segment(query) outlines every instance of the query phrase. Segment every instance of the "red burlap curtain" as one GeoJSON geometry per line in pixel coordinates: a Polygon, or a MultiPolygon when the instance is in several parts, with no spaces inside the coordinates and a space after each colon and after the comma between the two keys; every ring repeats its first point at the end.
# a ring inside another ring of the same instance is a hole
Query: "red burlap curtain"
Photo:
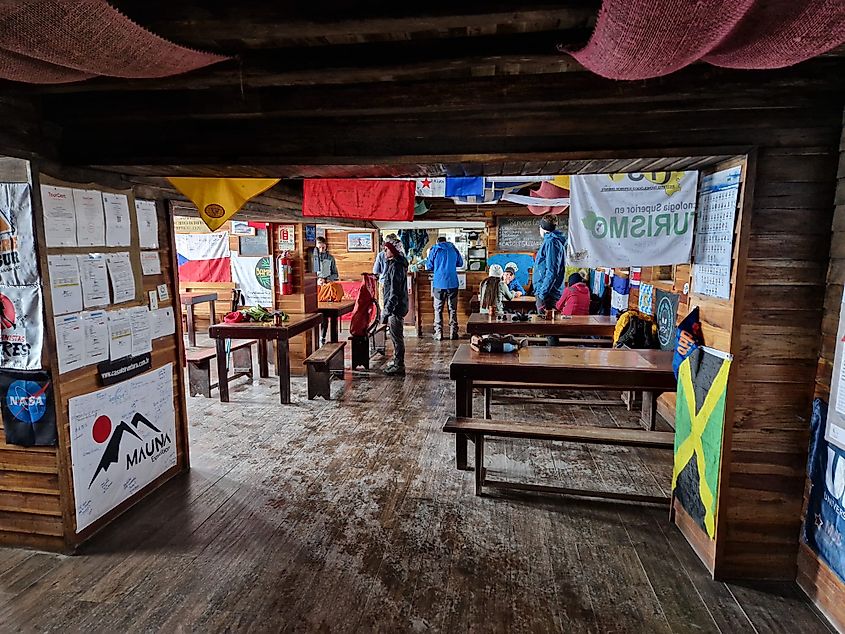
{"type": "Polygon", "coordinates": [[[102,76],[129,78],[154,78],[181,74],[228,58],[198,51],[174,44],[144,29],[102,0],[0,0],[0,78],[29,83],[62,83],[102,76]]]}
{"type": "Polygon", "coordinates": [[[779,68],[795,64],[833,49],[845,42],[845,2],[841,0],[603,0],[595,30],[586,47],[571,54],[589,70],[611,79],[636,80],[663,76],[700,60],[719,66],[738,68],[779,68]]]}

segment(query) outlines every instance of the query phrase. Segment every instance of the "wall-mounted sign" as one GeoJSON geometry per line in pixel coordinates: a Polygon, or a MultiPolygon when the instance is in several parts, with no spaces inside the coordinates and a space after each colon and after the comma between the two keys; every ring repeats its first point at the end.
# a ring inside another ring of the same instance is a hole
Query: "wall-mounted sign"
{"type": "Polygon", "coordinates": [[[181,233],[211,233],[207,225],[199,218],[183,216],[174,216],[173,220],[174,224],[174,232],[178,234],[181,233]]]}
{"type": "Polygon", "coordinates": [[[232,220],[231,223],[231,234],[237,236],[254,236],[256,231],[254,227],[251,227],[247,221],[236,221],[232,220]]]}
{"type": "Polygon", "coordinates": [[[131,356],[113,361],[106,361],[102,362],[97,365],[98,375],[103,386],[112,385],[139,375],[145,372],[151,368],[151,353],[146,353],[138,356],[131,356]]]}
{"type": "Polygon", "coordinates": [[[371,232],[355,233],[347,233],[347,248],[349,252],[373,252],[373,235],[371,232]]]}
{"type": "Polygon", "coordinates": [[[311,247],[315,243],[317,235],[317,230],[316,225],[310,224],[306,224],[304,227],[304,239],[306,243],[310,243],[311,247]]]}
{"type": "Polygon", "coordinates": [[[277,248],[281,251],[291,251],[295,250],[295,232],[296,228],[295,225],[279,225],[277,229],[277,248]]]}

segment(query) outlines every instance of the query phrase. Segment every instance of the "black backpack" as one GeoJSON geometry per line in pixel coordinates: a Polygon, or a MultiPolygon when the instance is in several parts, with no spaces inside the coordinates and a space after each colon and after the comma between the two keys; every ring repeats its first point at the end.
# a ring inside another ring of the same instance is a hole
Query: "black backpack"
{"type": "Polygon", "coordinates": [[[615,344],[615,348],[648,349],[660,349],[660,344],[658,338],[654,330],[654,323],[641,317],[635,312],[624,311],[618,318],[621,319],[627,314],[627,322],[624,326],[615,344]]]}

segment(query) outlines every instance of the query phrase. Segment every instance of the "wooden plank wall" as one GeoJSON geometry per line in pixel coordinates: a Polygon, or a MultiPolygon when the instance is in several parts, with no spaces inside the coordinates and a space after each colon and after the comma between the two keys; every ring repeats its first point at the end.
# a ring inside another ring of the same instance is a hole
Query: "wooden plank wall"
{"type": "Polygon", "coordinates": [[[370,231],[363,229],[351,231],[355,233],[370,233],[373,238],[373,251],[367,252],[349,252],[347,237],[350,232],[341,230],[327,229],[326,234],[328,250],[335,258],[339,274],[341,280],[361,280],[361,273],[368,273],[372,271],[372,267],[379,247],[378,239],[375,230],[370,231]]]}
{"type": "MultiPolygon", "coordinates": [[[[816,372],[815,396],[829,402],[831,380],[840,308],[845,280],[845,131],[842,136],[842,151],[839,162],[838,182],[832,228],[830,258],[826,283],[820,348],[816,372]]],[[[797,565],[797,583],[817,606],[841,631],[845,631],[845,583],[802,541],[799,547],[797,565]]],[[[801,275],[797,268],[794,273],[801,275]]],[[[805,495],[805,511],[807,500],[805,495]]]]}

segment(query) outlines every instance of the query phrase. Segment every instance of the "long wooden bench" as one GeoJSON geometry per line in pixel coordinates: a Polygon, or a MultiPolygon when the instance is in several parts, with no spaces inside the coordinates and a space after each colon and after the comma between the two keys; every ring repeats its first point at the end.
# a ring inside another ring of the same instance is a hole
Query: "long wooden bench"
{"type": "MultiPolygon", "coordinates": [[[[211,365],[216,356],[216,348],[188,348],[186,352],[186,360],[188,371],[188,378],[190,396],[202,395],[210,399],[212,390],[218,387],[220,381],[212,383],[211,378],[211,365]]],[[[254,340],[232,340],[231,346],[232,364],[233,373],[229,376],[229,380],[243,376],[253,379],[252,345],[258,341],[254,340]]]]}
{"type": "Polygon", "coordinates": [[[443,431],[449,433],[464,434],[474,440],[475,454],[475,495],[481,495],[484,486],[502,489],[517,489],[522,490],[650,503],[666,503],[670,499],[665,496],[653,496],[621,492],[586,490],[535,484],[514,483],[487,479],[484,464],[484,440],[486,436],[531,439],[647,448],[674,449],[674,433],[622,428],[604,428],[558,424],[551,425],[516,421],[492,420],[449,416],[444,424],[443,431]]]}
{"type": "Polygon", "coordinates": [[[386,355],[386,340],[387,324],[380,324],[365,336],[350,336],[349,340],[351,343],[351,364],[353,370],[359,367],[363,367],[369,371],[371,357],[372,358],[375,354],[386,355]]]}
{"type": "Polygon", "coordinates": [[[307,383],[308,399],[312,400],[317,396],[322,396],[325,400],[330,400],[330,382],[333,375],[343,374],[344,366],[344,349],[347,342],[331,342],[323,345],[303,361],[307,369],[307,383]]]}

